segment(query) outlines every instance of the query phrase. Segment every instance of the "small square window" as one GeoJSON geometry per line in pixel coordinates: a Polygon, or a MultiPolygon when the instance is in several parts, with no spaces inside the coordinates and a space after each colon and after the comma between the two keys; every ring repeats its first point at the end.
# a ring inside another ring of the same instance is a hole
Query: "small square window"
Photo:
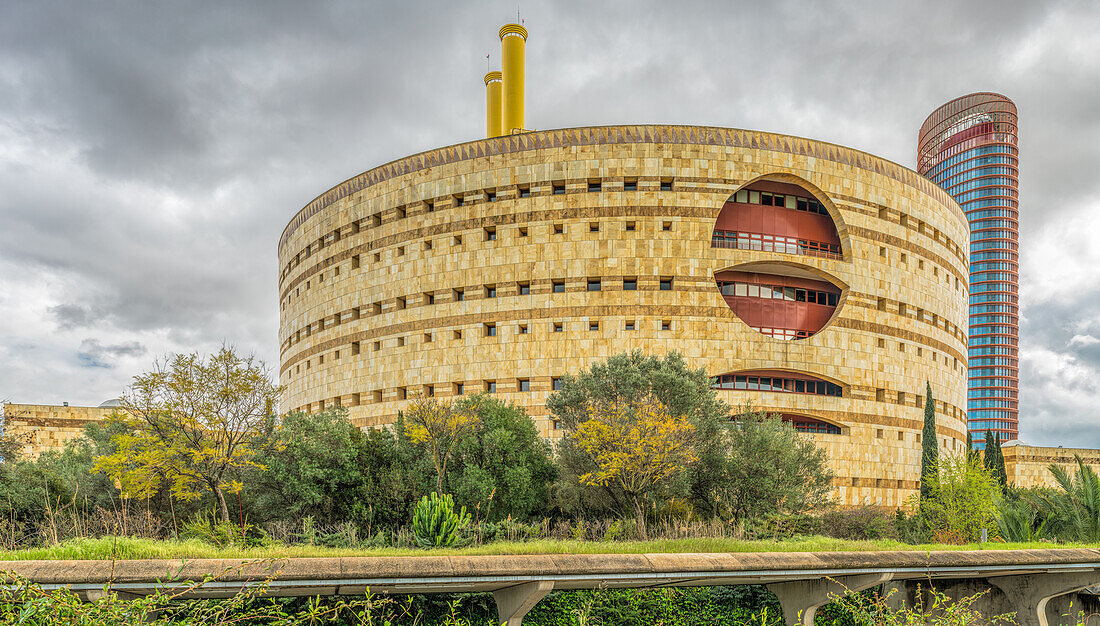
{"type": "Polygon", "coordinates": [[[662,231],[671,231],[672,229],[672,222],[670,221],[664,221],[662,224],[662,231]]]}
{"type": "Polygon", "coordinates": [[[453,339],[462,339],[462,331],[460,330],[454,330],[453,333],[453,339]]]}
{"type": "Polygon", "coordinates": [[[592,232],[599,232],[600,228],[598,222],[590,222],[589,225],[589,231],[592,232]]]}
{"type": "Polygon", "coordinates": [[[381,258],[381,253],[376,251],[373,255],[373,260],[375,263],[380,262],[381,258]]]}
{"type": "Polygon", "coordinates": [[[598,331],[599,329],[599,322],[597,321],[590,321],[589,324],[589,331],[598,331]]]}
{"type": "Polygon", "coordinates": [[[673,181],[671,180],[662,180],[660,184],[660,191],[672,191],[673,181]]]}
{"type": "Polygon", "coordinates": [[[351,265],[352,269],[358,269],[360,266],[360,255],[356,255],[352,257],[351,261],[351,265]]]}
{"type": "Polygon", "coordinates": [[[431,241],[426,239],[423,243],[423,249],[426,251],[432,250],[433,245],[431,241]]]}
{"type": "Polygon", "coordinates": [[[630,320],[625,322],[625,330],[628,331],[634,331],[635,329],[635,322],[632,320],[630,320]]]}
{"type": "Polygon", "coordinates": [[[375,403],[379,403],[383,401],[382,394],[382,390],[377,390],[372,392],[372,398],[375,403]]]}
{"type": "Polygon", "coordinates": [[[434,305],[435,303],[434,294],[430,293],[424,293],[424,301],[426,305],[434,305]]]}
{"type": "Polygon", "coordinates": [[[523,392],[530,392],[530,379],[518,379],[518,391],[523,392]]]}
{"type": "Polygon", "coordinates": [[[564,225],[562,224],[554,224],[553,227],[553,234],[559,235],[564,233],[564,225]]]}
{"type": "Polygon", "coordinates": [[[497,237],[496,229],[491,227],[489,228],[485,228],[484,231],[485,241],[495,241],[497,237]]]}
{"type": "Polygon", "coordinates": [[[463,243],[463,239],[461,235],[456,235],[453,239],[453,245],[456,246],[461,246],[463,243]]]}
{"type": "Polygon", "coordinates": [[[624,278],[623,283],[623,291],[630,291],[637,290],[637,282],[636,278],[624,278]]]}
{"type": "Polygon", "coordinates": [[[564,328],[564,324],[561,322],[552,322],[552,332],[563,332],[564,328]]]}
{"type": "Polygon", "coordinates": [[[565,280],[553,280],[552,283],[552,293],[565,293],[565,280]]]}
{"type": "Polygon", "coordinates": [[[398,347],[401,347],[405,345],[405,337],[398,337],[397,339],[397,343],[398,347]]]}
{"type": "Polygon", "coordinates": [[[552,381],[552,390],[561,390],[563,387],[563,379],[558,377],[553,377],[551,383],[552,381]]]}
{"type": "Polygon", "coordinates": [[[659,285],[659,289],[663,291],[672,290],[673,280],[671,277],[661,277],[659,285]]]}
{"type": "Polygon", "coordinates": [[[528,326],[525,324],[522,324],[518,325],[518,334],[528,334],[528,326]]]}
{"type": "Polygon", "coordinates": [[[519,295],[530,295],[530,282],[522,282],[518,284],[518,291],[519,295]]]}
{"type": "Polygon", "coordinates": [[[433,201],[426,201],[424,204],[425,212],[429,213],[434,212],[435,208],[434,203],[433,201]]]}
{"type": "Polygon", "coordinates": [[[464,383],[453,383],[453,395],[460,396],[464,394],[464,383]]]}
{"type": "Polygon", "coordinates": [[[880,258],[881,257],[887,257],[886,248],[880,246],[879,251],[880,258]]]}
{"type": "Polygon", "coordinates": [[[521,237],[527,237],[528,235],[528,231],[527,227],[519,227],[518,230],[518,236],[521,237]]]}
{"type": "Polygon", "coordinates": [[[636,230],[636,222],[634,221],[628,221],[625,225],[625,230],[628,232],[632,232],[636,230]]]}
{"type": "Polygon", "coordinates": [[[497,196],[495,192],[491,192],[487,191],[485,193],[485,200],[488,202],[495,202],[497,198],[497,196]]]}
{"type": "Polygon", "coordinates": [[[379,213],[372,216],[372,222],[374,227],[376,227],[381,226],[382,222],[382,218],[380,213],[379,213]]]}
{"type": "Polygon", "coordinates": [[[397,256],[404,256],[405,254],[405,246],[401,246],[397,248],[397,256]]]}
{"type": "Polygon", "coordinates": [[[485,381],[484,386],[486,392],[491,393],[496,393],[497,389],[497,385],[496,381],[485,381]]]}
{"type": "Polygon", "coordinates": [[[560,195],[565,194],[565,183],[554,183],[552,186],[552,195],[560,195]]]}
{"type": "Polygon", "coordinates": [[[380,351],[381,346],[381,342],[379,341],[374,341],[373,344],[373,350],[376,351],[380,351]]]}
{"type": "Polygon", "coordinates": [[[484,328],[485,336],[492,337],[497,335],[497,328],[495,324],[491,323],[485,323],[484,328]]]}
{"type": "Polygon", "coordinates": [[[402,207],[396,209],[396,213],[397,219],[404,219],[406,216],[406,209],[402,207]]]}
{"type": "Polygon", "coordinates": [[[464,291],[461,289],[453,289],[453,301],[459,302],[464,300],[464,291]]]}
{"type": "Polygon", "coordinates": [[[424,385],[424,393],[426,397],[434,397],[435,395],[434,390],[434,386],[430,385],[424,385]]]}
{"type": "Polygon", "coordinates": [[[453,204],[455,207],[459,207],[463,206],[464,202],[464,198],[461,196],[457,195],[453,197],[453,204]]]}
{"type": "Polygon", "coordinates": [[[671,330],[671,326],[672,324],[670,320],[662,320],[661,325],[661,329],[662,331],[666,331],[671,330]]]}
{"type": "Polygon", "coordinates": [[[426,343],[432,343],[433,341],[433,335],[430,333],[424,333],[423,338],[423,342],[426,343]]]}
{"type": "Polygon", "coordinates": [[[395,300],[395,308],[398,310],[404,310],[406,307],[406,297],[397,297],[395,300]]]}
{"type": "Polygon", "coordinates": [[[602,190],[602,184],[599,182],[588,182],[588,192],[598,192],[602,190]]]}
{"type": "Polygon", "coordinates": [[[587,291],[593,292],[594,291],[601,291],[602,284],[600,279],[588,279],[587,284],[587,291]]]}
{"type": "Polygon", "coordinates": [[[351,354],[354,355],[358,355],[360,352],[360,342],[352,342],[351,345],[351,354]]]}
{"type": "Polygon", "coordinates": [[[372,306],[372,314],[374,315],[378,315],[382,313],[382,304],[380,303],[373,303],[372,306]]]}
{"type": "Polygon", "coordinates": [[[520,186],[519,189],[519,198],[526,198],[531,196],[531,190],[529,186],[520,186]]]}
{"type": "Polygon", "coordinates": [[[628,180],[623,182],[623,187],[624,191],[637,191],[637,180],[628,180]]]}
{"type": "Polygon", "coordinates": [[[486,285],[484,288],[485,298],[497,298],[497,290],[495,286],[486,285]]]}

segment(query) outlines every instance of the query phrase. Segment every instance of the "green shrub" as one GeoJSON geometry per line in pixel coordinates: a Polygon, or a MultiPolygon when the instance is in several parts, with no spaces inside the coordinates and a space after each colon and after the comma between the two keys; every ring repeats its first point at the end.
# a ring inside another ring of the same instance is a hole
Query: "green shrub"
{"type": "Polygon", "coordinates": [[[897,537],[897,530],[895,526],[895,515],[887,512],[880,508],[867,506],[845,509],[838,509],[826,512],[820,516],[820,532],[826,536],[842,539],[857,540],[867,540],[897,537]]]}
{"type": "Polygon", "coordinates": [[[471,518],[464,505],[459,512],[455,513],[453,499],[450,494],[444,494],[441,498],[436,492],[432,492],[430,496],[424,496],[416,506],[413,519],[413,532],[417,543],[423,547],[446,547],[455,545],[458,535],[458,531],[470,524],[471,518]]]}
{"type": "Polygon", "coordinates": [[[181,537],[197,539],[218,547],[252,547],[269,545],[272,543],[265,531],[247,523],[239,526],[230,522],[218,521],[214,514],[200,511],[181,525],[180,532],[181,537]]]}

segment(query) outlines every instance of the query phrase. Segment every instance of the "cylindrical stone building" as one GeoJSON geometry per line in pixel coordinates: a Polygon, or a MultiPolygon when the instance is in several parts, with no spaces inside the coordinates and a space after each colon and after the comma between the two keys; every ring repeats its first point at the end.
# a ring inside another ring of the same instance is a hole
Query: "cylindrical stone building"
{"type": "Polygon", "coordinates": [[[938,444],[946,451],[961,451],[965,441],[968,244],[967,218],[948,194],[912,170],[854,149],[790,136],[724,128],[672,126],[608,126],[532,132],[468,142],[413,155],[367,171],[323,193],[294,216],[279,241],[280,377],[285,387],[281,410],[317,411],[340,403],[359,426],[387,425],[417,393],[442,398],[487,391],[526,408],[546,438],[560,437],[544,406],[560,378],[624,351],[680,352],[692,368],[706,368],[725,400],[778,412],[828,450],[840,503],[897,506],[917,489],[925,383],[932,383],[938,424],[938,444]]]}

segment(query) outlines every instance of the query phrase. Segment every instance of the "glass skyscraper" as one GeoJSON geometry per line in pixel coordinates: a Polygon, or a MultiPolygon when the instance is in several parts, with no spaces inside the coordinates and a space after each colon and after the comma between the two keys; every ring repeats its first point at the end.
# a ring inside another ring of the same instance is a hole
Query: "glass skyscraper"
{"type": "Polygon", "coordinates": [[[925,121],[918,135],[918,171],[953,196],[967,215],[971,227],[969,337],[969,369],[967,411],[968,426],[977,448],[984,448],[986,431],[993,431],[1002,441],[1018,439],[1019,308],[1018,179],[1017,111],[1013,102],[1001,94],[976,93],[954,99],[935,110],[925,121]]]}

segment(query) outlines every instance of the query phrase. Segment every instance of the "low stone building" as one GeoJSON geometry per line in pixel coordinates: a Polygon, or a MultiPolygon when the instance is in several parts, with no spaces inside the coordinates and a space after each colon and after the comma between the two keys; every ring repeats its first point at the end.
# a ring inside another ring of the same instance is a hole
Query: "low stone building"
{"type": "Polygon", "coordinates": [[[1020,487],[1057,487],[1049,466],[1054,465],[1065,468],[1071,476],[1078,471],[1077,457],[1080,457],[1085,464],[1100,472],[1100,449],[1029,446],[1018,441],[1012,441],[1001,444],[1004,457],[1007,476],[1010,483],[1020,487]]]}
{"type": "Polygon", "coordinates": [[[8,403],[3,404],[3,419],[2,430],[3,434],[13,436],[22,443],[22,452],[25,457],[35,459],[45,451],[63,448],[66,442],[82,435],[86,423],[103,420],[117,408],[118,400],[109,400],[97,407],[8,403]]]}

